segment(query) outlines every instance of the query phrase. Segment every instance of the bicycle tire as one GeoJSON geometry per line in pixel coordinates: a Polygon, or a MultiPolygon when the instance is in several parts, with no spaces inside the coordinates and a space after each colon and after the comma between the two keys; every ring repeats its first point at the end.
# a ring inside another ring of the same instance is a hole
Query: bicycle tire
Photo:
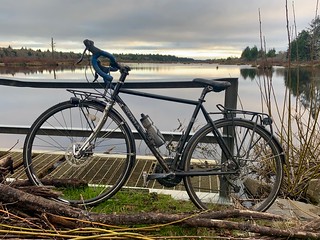
{"type": "Polygon", "coordinates": [[[280,145],[274,137],[264,128],[249,121],[241,119],[233,119],[231,120],[217,120],[215,123],[216,127],[221,134],[228,147],[232,152],[240,167],[238,173],[234,174],[224,174],[221,172],[231,171],[237,169],[236,165],[226,158],[222,151],[220,146],[213,136],[213,130],[212,125],[208,124],[199,130],[190,140],[186,147],[185,166],[185,171],[212,171],[214,175],[190,177],[192,176],[184,177],[184,183],[189,196],[193,203],[200,209],[214,209],[219,205],[228,208],[236,208],[253,210],[258,211],[266,211],[272,204],[275,200],[279,192],[283,177],[283,167],[284,157],[282,149],[280,145]]]}
{"type": "Polygon", "coordinates": [[[83,143],[90,134],[99,120],[105,108],[105,104],[95,101],[81,101],[77,104],[67,101],[58,104],[50,108],[38,117],[31,127],[29,132],[26,137],[24,145],[23,161],[27,176],[33,184],[41,186],[48,186],[64,194],[56,199],[67,204],[78,205],[95,205],[113,196],[125,183],[131,171],[135,161],[135,145],[132,133],[129,127],[125,121],[116,110],[111,109],[108,114],[108,119],[99,133],[91,147],[82,158],[76,158],[72,153],[74,147],[83,143]]]}

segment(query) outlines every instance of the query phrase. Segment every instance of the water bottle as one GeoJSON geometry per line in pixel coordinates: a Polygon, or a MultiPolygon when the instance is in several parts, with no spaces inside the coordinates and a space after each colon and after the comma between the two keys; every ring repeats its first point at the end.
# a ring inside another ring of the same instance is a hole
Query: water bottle
{"type": "Polygon", "coordinates": [[[149,116],[144,114],[141,114],[141,118],[140,120],[142,124],[146,130],[147,135],[152,142],[156,147],[158,147],[162,146],[165,142],[165,140],[162,134],[161,133],[153,123],[149,116]]]}

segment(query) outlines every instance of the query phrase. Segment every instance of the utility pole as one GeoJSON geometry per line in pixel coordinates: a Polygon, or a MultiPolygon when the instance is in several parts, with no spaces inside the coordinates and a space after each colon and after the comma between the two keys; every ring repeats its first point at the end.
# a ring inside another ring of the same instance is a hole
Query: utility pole
{"type": "Polygon", "coordinates": [[[51,39],[51,43],[52,55],[52,59],[54,59],[54,46],[55,44],[53,40],[53,36],[51,39]]]}
{"type": "MultiPolygon", "coordinates": [[[[54,48],[55,44],[53,40],[53,36],[51,39],[51,43],[52,55],[52,59],[54,63],[54,48]]],[[[54,77],[55,80],[56,78],[56,74],[55,69],[53,69],[54,77]]]]}

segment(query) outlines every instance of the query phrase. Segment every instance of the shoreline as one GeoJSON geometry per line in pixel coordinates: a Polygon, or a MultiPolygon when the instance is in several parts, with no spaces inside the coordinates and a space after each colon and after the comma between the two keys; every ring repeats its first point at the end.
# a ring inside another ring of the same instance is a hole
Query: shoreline
{"type": "MultiPolygon", "coordinates": [[[[63,60],[41,59],[16,60],[12,61],[0,59],[0,69],[22,69],[47,70],[45,69],[52,70],[62,68],[78,68],[85,67],[89,64],[85,63],[76,64],[77,59],[63,60]]],[[[138,61],[131,61],[119,60],[120,63],[146,64],[204,64],[229,65],[245,65],[260,69],[270,69],[273,67],[289,67],[289,61],[275,61],[271,60],[263,61],[253,61],[255,62],[244,61],[240,59],[220,59],[218,60],[196,60],[192,62],[176,61],[138,61]]],[[[307,61],[300,62],[294,61],[290,61],[290,67],[320,67],[320,61],[306,62],[307,61]]]]}

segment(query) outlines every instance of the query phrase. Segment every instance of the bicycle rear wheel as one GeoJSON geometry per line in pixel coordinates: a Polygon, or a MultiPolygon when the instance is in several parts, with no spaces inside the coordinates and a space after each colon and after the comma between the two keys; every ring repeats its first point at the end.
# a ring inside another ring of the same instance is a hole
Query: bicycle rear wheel
{"type": "Polygon", "coordinates": [[[96,204],[114,195],[123,185],[129,176],[135,159],[135,146],[131,130],[126,123],[115,110],[110,110],[108,114],[108,118],[102,129],[94,141],[81,157],[74,156],[73,149],[78,147],[85,141],[101,118],[104,110],[104,105],[95,101],[81,101],[77,104],[68,101],[57,104],[46,111],[35,121],[26,137],[24,147],[24,164],[28,178],[33,184],[43,186],[50,186],[64,194],[57,199],[67,204],[88,205],[96,204]]]}
{"type": "Polygon", "coordinates": [[[199,171],[209,173],[205,176],[188,177],[184,178],[184,183],[190,198],[197,207],[203,209],[211,209],[217,207],[217,204],[234,208],[242,208],[259,211],[263,211],[267,210],[276,198],[281,186],[283,175],[283,154],[282,149],[278,143],[269,132],[249,121],[239,119],[223,120],[216,121],[216,126],[234,157],[236,164],[226,157],[217,141],[213,135],[213,129],[211,125],[206,125],[195,134],[189,142],[186,148],[186,154],[185,171],[199,171]],[[222,174],[228,171],[238,171],[234,174],[222,174]]]}

